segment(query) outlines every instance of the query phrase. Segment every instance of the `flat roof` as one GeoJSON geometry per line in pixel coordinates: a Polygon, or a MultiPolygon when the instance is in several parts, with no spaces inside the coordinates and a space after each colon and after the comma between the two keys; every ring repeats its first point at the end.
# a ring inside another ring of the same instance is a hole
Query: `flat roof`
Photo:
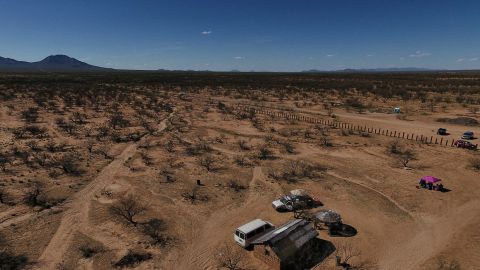
{"type": "Polygon", "coordinates": [[[256,219],[251,221],[250,222],[243,225],[236,229],[244,233],[248,233],[268,223],[260,219],[256,219]]]}

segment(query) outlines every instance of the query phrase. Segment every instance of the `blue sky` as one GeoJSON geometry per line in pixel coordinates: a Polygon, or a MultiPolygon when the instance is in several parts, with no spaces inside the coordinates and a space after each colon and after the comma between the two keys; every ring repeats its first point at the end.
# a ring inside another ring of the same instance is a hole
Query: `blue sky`
{"type": "Polygon", "coordinates": [[[480,69],[480,1],[404,0],[390,1],[370,0],[314,0],[310,1],[294,0],[185,0],[167,1],[155,0],[0,0],[0,56],[29,61],[37,61],[50,54],[65,54],[95,65],[117,68],[140,69],[165,69],[287,71],[296,71],[310,69],[332,70],[347,68],[415,67],[459,69],[480,69]]]}

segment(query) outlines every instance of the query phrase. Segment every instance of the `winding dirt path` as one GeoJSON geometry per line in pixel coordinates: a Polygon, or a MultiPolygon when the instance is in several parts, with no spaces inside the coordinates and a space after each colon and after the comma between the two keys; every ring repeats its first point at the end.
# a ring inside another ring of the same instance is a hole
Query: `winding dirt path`
{"type": "Polygon", "coordinates": [[[440,216],[428,216],[422,217],[419,221],[414,234],[409,235],[406,232],[401,239],[401,243],[393,242],[390,247],[385,248],[386,254],[383,254],[380,264],[381,269],[418,269],[431,258],[438,254],[441,251],[460,234],[469,226],[477,227],[479,225],[473,221],[477,217],[474,213],[480,213],[480,207],[479,200],[475,200],[449,211],[440,216]]]}
{"type": "Polygon", "coordinates": [[[327,172],[327,174],[350,183],[357,185],[369,190],[369,191],[373,192],[381,197],[386,200],[404,213],[411,218],[415,218],[414,217],[413,213],[388,196],[380,191],[374,189],[364,184],[350,179],[345,177],[341,176],[334,172],[327,172]]]}
{"type": "MultiPolygon", "coordinates": [[[[121,154],[116,157],[110,164],[103,168],[101,172],[83,189],[71,197],[64,206],[65,210],[63,214],[61,222],[56,232],[39,258],[39,263],[35,269],[54,269],[57,264],[61,262],[65,253],[69,247],[76,232],[80,231],[89,232],[94,232],[85,228],[90,228],[89,214],[91,207],[91,203],[95,198],[96,194],[100,193],[103,189],[114,182],[116,174],[126,174],[130,171],[124,166],[124,162],[126,161],[136,153],[138,144],[142,142],[147,137],[145,137],[137,143],[128,145],[121,154]]],[[[174,114],[173,113],[168,117],[159,124],[158,132],[162,132],[166,127],[166,121],[174,114]]]]}

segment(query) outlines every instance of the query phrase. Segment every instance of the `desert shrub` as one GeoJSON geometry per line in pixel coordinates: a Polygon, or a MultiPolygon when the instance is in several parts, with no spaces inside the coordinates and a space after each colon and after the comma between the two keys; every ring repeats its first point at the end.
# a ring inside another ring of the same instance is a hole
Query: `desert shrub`
{"type": "Polygon", "coordinates": [[[48,132],[46,128],[44,128],[34,125],[29,125],[24,127],[15,129],[13,132],[14,136],[18,139],[22,139],[26,138],[30,136],[31,137],[43,138],[48,137],[48,132]]]}
{"type": "Polygon", "coordinates": [[[62,262],[56,264],[55,268],[53,269],[58,270],[67,270],[71,269],[66,265],[66,263],[62,261],[62,262]]]}
{"type": "Polygon", "coordinates": [[[53,141],[54,140],[49,140],[46,145],[46,149],[50,152],[52,153],[59,152],[64,152],[67,146],[66,144],[62,143],[58,144],[53,141]]]}
{"type": "Polygon", "coordinates": [[[90,258],[94,256],[98,253],[102,251],[101,248],[93,246],[87,245],[83,245],[79,247],[79,250],[84,258],[90,258]]]}
{"type": "Polygon", "coordinates": [[[408,167],[408,163],[412,160],[416,159],[416,154],[413,150],[409,149],[407,149],[402,152],[402,153],[399,154],[399,159],[401,163],[404,167],[408,167]]]}
{"type": "Polygon", "coordinates": [[[28,123],[36,123],[39,117],[38,108],[34,107],[31,107],[21,112],[22,119],[23,119],[28,123]]]}
{"type": "Polygon", "coordinates": [[[286,181],[290,183],[294,183],[306,178],[310,179],[314,179],[322,176],[322,173],[328,169],[326,167],[318,164],[314,164],[305,160],[293,160],[287,162],[283,165],[281,169],[277,169],[271,168],[268,173],[268,176],[275,180],[280,181],[286,181]]]}
{"type": "Polygon", "coordinates": [[[6,170],[6,165],[10,163],[11,161],[11,159],[9,155],[5,153],[0,152],[0,168],[4,173],[6,170]]]}
{"type": "Polygon", "coordinates": [[[199,191],[198,186],[194,186],[190,191],[182,193],[181,196],[186,200],[193,204],[198,201],[203,202],[208,201],[209,197],[206,195],[201,194],[197,191],[199,191]]]}
{"type": "Polygon", "coordinates": [[[77,124],[82,125],[86,123],[86,115],[79,112],[73,112],[73,113],[70,119],[73,123],[77,124]]]}
{"type": "Polygon", "coordinates": [[[153,242],[153,244],[158,245],[163,247],[167,245],[172,241],[173,241],[173,238],[164,233],[167,227],[166,223],[162,220],[155,218],[151,219],[145,223],[142,224],[142,231],[143,233],[151,238],[153,242]]]}
{"type": "Polygon", "coordinates": [[[444,259],[439,259],[436,264],[434,269],[437,270],[461,270],[461,267],[457,260],[452,260],[448,261],[444,259]]]}
{"type": "Polygon", "coordinates": [[[249,269],[245,261],[245,257],[242,251],[237,247],[231,244],[224,244],[217,249],[215,253],[214,258],[217,264],[217,267],[221,269],[234,270],[249,269]]]}
{"type": "Polygon", "coordinates": [[[360,135],[362,137],[368,137],[366,138],[370,137],[370,133],[366,132],[361,132],[360,135]]]}
{"type": "Polygon", "coordinates": [[[341,129],[340,131],[340,135],[343,136],[347,136],[352,135],[353,131],[346,129],[341,129]]]}
{"type": "Polygon", "coordinates": [[[28,257],[27,257],[23,255],[17,255],[5,249],[1,249],[3,250],[0,250],[0,269],[3,270],[17,270],[24,269],[28,264],[28,257]]]}
{"type": "Polygon", "coordinates": [[[113,264],[114,267],[119,268],[133,267],[145,261],[152,259],[152,254],[150,253],[144,252],[140,252],[129,250],[127,254],[120,259],[120,260],[113,264]]]}
{"type": "Polygon", "coordinates": [[[235,163],[240,166],[245,167],[250,167],[254,165],[253,161],[248,158],[248,157],[244,155],[240,155],[235,157],[235,163]]]}
{"type": "Polygon", "coordinates": [[[361,270],[375,270],[379,269],[378,263],[375,260],[363,258],[361,250],[354,246],[349,242],[340,242],[336,247],[335,254],[336,259],[337,257],[337,265],[346,268],[344,269],[361,270]]]}
{"type": "Polygon", "coordinates": [[[417,155],[416,154],[412,149],[408,149],[401,145],[399,141],[395,140],[396,141],[393,141],[387,145],[387,152],[395,156],[400,162],[404,167],[408,167],[409,162],[416,159],[417,155]]]}
{"type": "Polygon", "coordinates": [[[100,126],[96,131],[96,136],[97,140],[100,140],[107,137],[108,136],[110,132],[110,128],[106,126],[100,126]]]}
{"type": "Polygon", "coordinates": [[[187,146],[186,150],[187,154],[193,156],[211,152],[212,150],[211,146],[206,142],[202,140],[198,142],[187,146]]]}
{"type": "Polygon", "coordinates": [[[1,204],[5,204],[7,202],[8,198],[8,194],[4,188],[0,187],[0,202],[1,204]]]}
{"type": "Polygon", "coordinates": [[[294,144],[290,142],[283,142],[281,143],[287,153],[291,154],[295,154],[296,153],[294,144]]]}
{"type": "Polygon", "coordinates": [[[163,169],[159,172],[159,176],[164,179],[163,183],[174,183],[176,180],[176,178],[173,171],[167,169],[163,169]]]}
{"type": "Polygon", "coordinates": [[[480,171],[480,158],[478,157],[476,158],[474,158],[470,159],[469,164],[470,162],[470,167],[477,171],[480,171]]]}
{"type": "Polygon", "coordinates": [[[215,156],[211,155],[207,155],[200,158],[200,165],[204,167],[207,171],[212,172],[217,170],[220,168],[218,159],[215,156]]]}
{"type": "Polygon", "coordinates": [[[230,180],[228,184],[228,187],[232,189],[236,192],[238,192],[242,190],[246,189],[246,187],[238,182],[237,180],[230,180]]]}
{"type": "Polygon", "coordinates": [[[45,200],[44,185],[38,182],[36,182],[32,184],[32,185],[26,193],[24,197],[24,201],[27,205],[32,206],[42,206],[45,204],[45,200]]]}
{"type": "Polygon", "coordinates": [[[123,198],[109,208],[111,214],[132,225],[136,227],[138,223],[135,219],[135,217],[145,212],[148,209],[144,205],[140,203],[136,197],[130,195],[123,198]]]}
{"type": "Polygon", "coordinates": [[[345,104],[348,108],[349,107],[356,109],[359,113],[364,111],[366,107],[360,100],[358,97],[350,97],[345,100],[345,104]]]}
{"type": "Polygon", "coordinates": [[[62,156],[55,161],[56,165],[60,168],[67,174],[76,176],[80,175],[84,172],[80,167],[79,163],[78,162],[78,157],[73,154],[68,154],[62,156]]]}
{"type": "Polygon", "coordinates": [[[241,150],[250,150],[251,148],[251,147],[246,140],[241,139],[241,140],[238,141],[238,144],[241,150]]]}
{"type": "Polygon", "coordinates": [[[274,158],[274,155],[272,150],[266,146],[262,146],[259,150],[259,156],[258,154],[259,159],[263,160],[272,159],[274,158]]]}
{"type": "Polygon", "coordinates": [[[387,146],[387,151],[392,154],[398,154],[402,153],[402,149],[399,141],[397,140],[390,142],[387,146]]]}
{"type": "Polygon", "coordinates": [[[75,134],[76,130],[76,126],[74,124],[67,122],[62,118],[57,118],[55,121],[58,127],[63,131],[71,135],[75,134]]]}
{"type": "Polygon", "coordinates": [[[109,116],[109,124],[113,129],[117,129],[119,127],[124,128],[129,126],[130,124],[130,123],[124,116],[121,112],[116,112],[109,116]]]}
{"type": "Polygon", "coordinates": [[[140,154],[143,161],[146,166],[150,166],[153,165],[153,159],[149,154],[145,152],[141,152],[140,154]]]}

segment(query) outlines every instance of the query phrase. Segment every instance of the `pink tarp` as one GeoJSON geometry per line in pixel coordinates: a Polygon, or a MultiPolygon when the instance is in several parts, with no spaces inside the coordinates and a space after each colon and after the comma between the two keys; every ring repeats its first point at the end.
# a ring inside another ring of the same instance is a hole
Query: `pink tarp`
{"type": "Polygon", "coordinates": [[[423,179],[421,180],[423,180],[427,183],[435,183],[440,181],[442,180],[433,176],[425,176],[421,178],[423,179]]]}

